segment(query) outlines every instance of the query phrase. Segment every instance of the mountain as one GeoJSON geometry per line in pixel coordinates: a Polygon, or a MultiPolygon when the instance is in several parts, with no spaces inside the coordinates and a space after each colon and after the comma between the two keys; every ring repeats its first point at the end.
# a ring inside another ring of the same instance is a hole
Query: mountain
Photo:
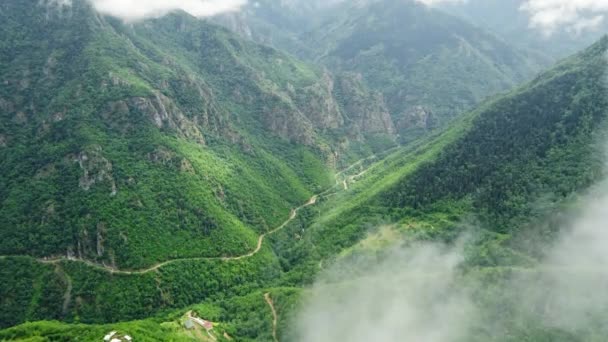
{"type": "MultiPolygon", "coordinates": [[[[96,270],[138,270],[176,259],[236,257],[260,251],[257,267],[268,268],[267,277],[275,276],[273,254],[261,245],[261,235],[278,227],[290,217],[290,210],[306,202],[314,194],[334,185],[331,171],[355,159],[395,144],[394,129],[382,95],[369,90],[355,75],[335,75],[273,49],[240,38],[224,29],[179,12],[157,19],[132,24],[98,14],[87,1],[10,1],[0,3],[0,212],[0,241],[2,327],[34,318],[84,317],[98,320],[100,307],[92,299],[105,290],[87,288],[93,284],[77,280],[94,279],[96,270]],[[61,266],[70,259],[95,267],[82,270],[61,266]]],[[[122,307],[111,300],[104,319],[124,318],[116,312],[136,310],[139,318],[159,300],[159,293],[142,289],[154,284],[126,279],[124,286],[147,298],[148,303],[122,307]]],[[[208,289],[196,293],[199,300],[223,285],[193,282],[208,289]]],[[[169,306],[193,303],[184,289],[182,299],[164,299],[169,306]]],[[[111,273],[99,272],[97,276],[112,280],[111,273]]],[[[241,281],[231,277],[234,287],[241,281]]]]}
{"type": "Polygon", "coordinates": [[[388,144],[394,131],[382,97],[367,90],[356,77],[335,76],[272,49],[238,39],[226,30],[207,24],[183,13],[128,26],[114,19],[101,17],[83,0],[66,7],[55,2],[40,3],[11,1],[2,3],[2,85],[0,89],[2,158],[0,198],[2,209],[0,254],[46,257],[68,255],[132,267],[166,259],[170,255],[228,255],[255,245],[255,233],[272,227],[289,214],[289,205],[305,201],[314,189],[328,184],[327,171],[364,148],[367,136],[385,136],[388,144]],[[148,245],[152,236],[167,243],[152,254],[148,245]],[[356,101],[366,102],[366,106],[351,106],[356,101]]]}
{"type": "MultiPolygon", "coordinates": [[[[188,333],[180,325],[191,310],[215,321],[217,330],[240,340],[266,340],[278,331],[281,340],[296,340],[291,332],[296,313],[307,294],[298,289],[328,264],[354,260],[356,265],[365,265],[369,258],[380,258],[397,241],[443,240],[452,242],[462,231],[461,220],[472,214],[479,215],[484,226],[467,249],[463,273],[453,286],[473,291],[475,302],[483,307],[482,315],[475,318],[468,341],[552,340],[561,341],[601,340],[606,325],[592,323],[573,334],[566,327],[546,326],[538,313],[517,301],[517,287],[509,287],[511,276],[519,283],[543,277],[548,271],[540,268],[534,251],[516,248],[510,241],[534,227],[527,225],[541,215],[536,200],[550,194],[550,210],[557,210],[602,177],[602,166],[595,144],[605,131],[608,104],[605,100],[608,41],[607,36],[586,50],[561,62],[555,67],[508,94],[489,101],[458,119],[448,128],[413,144],[394,150],[388,155],[362,160],[345,174],[338,175],[349,190],[319,197],[319,208],[305,207],[297,219],[271,238],[272,253],[267,249],[254,259],[225,264],[209,261],[199,264],[185,260],[152,273],[112,275],[85,265],[67,262],[54,266],[38,264],[27,258],[15,258],[11,260],[26,277],[41,278],[70,274],[69,308],[88,321],[103,323],[148,316],[160,307],[187,306],[194,301],[188,294],[222,292],[220,297],[206,296],[205,303],[140,321],[103,325],[66,325],[53,322],[30,323],[0,332],[0,338],[26,338],[34,336],[73,336],[77,334],[97,335],[106,330],[131,331],[142,339],[150,338],[150,333],[178,340],[188,333]],[[278,313],[278,328],[273,328],[272,311],[263,298],[271,298],[278,313]],[[254,290],[258,285],[269,291],[254,290]]],[[[53,306],[62,304],[61,282],[38,281],[33,289],[15,286],[38,317],[52,318],[53,306]],[[34,307],[30,298],[38,298],[34,307]]],[[[357,278],[348,269],[340,268],[335,289],[348,288],[350,280],[357,278]]],[[[550,246],[552,230],[539,232],[546,238],[542,246],[550,246]]],[[[586,270],[569,270],[565,273],[587,278],[586,270]]],[[[439,275],[417,275],[425,279],[444,279],[439,275]]],[[[360,271],[368,275],[369,267],[360,271]]]]}
{"type": "Polygon", "coordinates": [[[326,65],[332,71],[360,74],[367,85],[383,94],[398,131],[404,141],[410,141],[433,128],[440,127],[487,97],[508,90],[533,76],[544,66],[548,65],[549,58],[517,48],[482,29],[456,17],[414,1],[376,0],[348,2],[336,1],[322,5],[312,2],[305,6],[300,2],[258,2],[238,14],[222,17],[216,20],[229,28],[254,40],[286,50],[305,59],[326,65]]]}
{"type": "MultiPolygon", "coordinates": [[[[411,2],[340,4],[339,20],[322,24],[332,39],[312,35],[322,65],[306,62],[179,11],[160,18],[131,23],[98,14],[87,1],[6,0],[0,4],[0,324],[0,340],[96,339],[113,330],[144,340],[206,340],[203,329],[185,329],[194,316],[213,321],[212,341],[297,340],[301,307],[314,292],[307,289],[320,275],[337,269],[331,289],[348,289],[361,276],[374,277],[378,259],[388,260],[396,272],[410,265],[391,260],[394,248],[439,243],[458,247],[463,233],[474,233],[457,259],[462,261],[445,284],[471,291],[476,304],[485,308],[472,328],[472,341],[557,340],[595,340],[605,335],[604,314],[590,316],[595,327],[572,333],[561,327],[545,327],[533,306],[552,309],[541,301],[519,308],[508,281],[538,277],[546,290],[551,282],[541,261],[545,250],[554,246],[563,224],[559,215],[544,225],[537,223],[576,204],[579,196],[605,175],[597,144],[604,137],[608,110],[606,82],[608,37],[508,93],[484,101],[474,110],[455,115],[490,93],[488,89],[508,88],[526,73],[520,52],[461,20],[411,2]],[[439,129],[398,147],[398,130],[411,140],[420,121],[424,131],[437,119],[439,129]],[[417,99],[396,90],[401,87],[430,93],[417,99]],[[448,64],[468,77],[440,73],[448,64]],[[411,35],[395,30],[404,20],[411,35]],[[448,84],[435,90],[434,81],[448,84]],[[415,33],[428,35],[424,42],[415,33]]],[[[419,267],[392,288],[404,288],[409,282],[444,283],[441,267],[419,267]]],[[[577,276],[597,272],[583,267],[556,271],[577,276]]],[[[373,307],[363,311],[377,313],[385,308],[373,307]]]]}
{"type": "Polygon", "coordinates": [[[353,246],[364,240],[363,246],[389,244],[404,240],[453,240],[470,224],[484,228],[479,234],[480,245],[476,247],[470,262],[476,266],[529,265],[559,232],[560,223],[548,219],[602,178],[604,163],[598,149],[605,132],[608,104],[605,97],[608,41],[607,36],[584,51],[565,60],[509,94],[486,101],[475,110],[463,115],[446,129],[415,143],[392,152],[376,163],[368,163],[352,173],[362,175],[350,179],[349,189],[331,202],[322,214],[309,221],[300,223],[276,236],[275,251],[287,263],[292,278],[286,277],[287,285],[310,280],[315,271],[313,266],[320,261],[344,257],[353,246]],[[308,233],[297,244],[283,244],[280,240],[305,228],[308,233]],[[542,248],[535,242],[543,241],[542,248]]]}
{"type": "Polygon", "coordinates": [[[384,94],[398,129],[404,136],[410,130],[424,129],[447,122],[452,118],[482,101],[485,97],[507,90],[534,75],[543,63],[532,56],[516,49],[492,35],[466,22],[413,1],[400,1],[386,0],[346,6],[340,17],[329,20],[317,29],[312,36],[310,46],[319,46],[319,59],[332,68],[360,73],[371,87],[379,90],[384,94]]]}
{"type": "Polygon", "coordinates": [[[262,0],[245,4],[238,12],[226,13],[210,18],[209,20],[226,27],[242,36],[262,44],[275,47],[301,57],[311,55],[311,48],[301,38],[313,30],[325,20],[337,14],[341,6],[342,0],[319,1],[283,0],[279,1],[269,0],[262,0]]]}
{"type": "Polygon", "coordinates": [[[548,34],[540,29],[530,27],[529,14],[522,9],[525,0],[471,0],[463,3],[454,3],[446,2],[438,4],[439,8],[447,12],[460,17],[492,32],[503,38],[512,45],[555,59],[562,58],[584,48],[600,38],[608,29],[608,25],[604,23],[595,28],[588,29],[581,27],[578,32],[574,27],[563,26],[548,34]]]}

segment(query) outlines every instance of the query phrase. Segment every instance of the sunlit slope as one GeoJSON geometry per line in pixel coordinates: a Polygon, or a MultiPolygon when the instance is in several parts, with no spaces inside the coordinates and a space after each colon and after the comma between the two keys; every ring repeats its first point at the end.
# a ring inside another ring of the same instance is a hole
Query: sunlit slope
{"type": "Polygon", "coordinates": [[[293,288],[271,288],[263,291],[259,290],[252,292],[247,295],[193,305],[186,308],[161,314],[142,320],[100,325],[86,324],[68,324],[55,321],[44,321],[24,324],[0,331],[0,340],[39,341],[69,340],[96,341],[102,340],[105,335],[115,330],[119,336],[127,335],[138,341],[228,341],[232,340],[243,341],[271,341],[274,332],[283,341],[289,336],[290,326],[297,312],[299,300],[302,290],[293,288]],[[197,323],[190,329],[186,328],[186,322],[191,317],[196,317],[213,323],[213,330],[208,332],[197,323]],[[277,316],[276,331],[273,325],[273,315],[266,298],[270,299],[277,316]]]}
{"type": "Polygon", "coordinates": [[[216,257],[238,255],[255,248],[258,235],[279,225],[289,216],[290,210],[308,200],[313,193],[333,184],[330,170],[357,157],[393,144],[393,126],[381,98],[369,93],[359,81],[335,78],[321,69],[301,62],[281,52],[240,39],[228,31],[182,13],[131,25],[96,13],[86,1],[77,0],[67,7],[54,1],[9,1],[2,4],[0,32],[0,69],[3,81],[0,87],[0,227],[0,255],[27,255],[50,258],[68,256],[125,268],[138,268],[178,257],[216,257]],[[372,104],[364,110],[347,106],[348,101],[364,101],[372,104]]]}
{"type": "Polygon", "coordinates": [[[488,264],[527,264],[531,261],[529,256],[508,248],[510,239],[522,233],[539,234],[548,242],[556,227],[536,226],[536,233],[527,224],[557,208],[571,196],[584,190],[600,178],[602,167],[601,141],[607,110],[605,79],[607,39],[603,39],[587,50],[564,61],[554,68],[507,95],[488,101],[472,112],[465,115],[452,126],[443,132],[395,152],[373,165],[344,192],[340,194],[319,211],[309,213],[309,222],[294,226],[283,234],[298,234],[305,228],[302,240],[295,244],[284,244],[277,238],[276,246],[285,265],[292,269],[293,281],[306,279],[318,269],[320,260],[336,255],[382,227],[389,225],[400,232],[394,240],[399,240],[403,235],[427,238],[452,239],[461,232],[463,219],[485,228],[479,238],[480,247],[473,263],[488,264]]]}

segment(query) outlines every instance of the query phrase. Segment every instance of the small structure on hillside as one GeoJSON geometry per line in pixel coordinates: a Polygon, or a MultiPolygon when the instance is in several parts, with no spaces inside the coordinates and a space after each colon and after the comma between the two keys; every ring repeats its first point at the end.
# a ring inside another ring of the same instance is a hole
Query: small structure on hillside
{"type": "Polygon", "coordinates": [[[132,337],[128,335],[122,335],[117,333],[119,332],[115,331],[111,331],[111,332],[104,336],[104,341],[109,342],[132,342],[132,337]]]}
{"type": "Polygon", "coordinates": [[[191,317],[191,318],[194,322],[198,324],[206,330],[208,331],[213,329],[213,323],[196,317],[191,317]]]}
{"type": "Polygon", "coordinates": [[[112,338],[118,333],[115,331],[111,331],[111,332],[104,336],[104,341],[113,341],[113,339],[112,338]]]}
{"type": "Polygon", "coordinates": [[[194,321],[193,323],[192,319],[188,319],[184,322],[184,326],[187,330],[191,330],[195,328],[194,321]]]}

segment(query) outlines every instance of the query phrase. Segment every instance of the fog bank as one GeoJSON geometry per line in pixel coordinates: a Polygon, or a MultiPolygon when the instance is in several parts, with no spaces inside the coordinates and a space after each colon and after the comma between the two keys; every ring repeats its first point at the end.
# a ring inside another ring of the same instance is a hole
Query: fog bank
{"type": "Polygon", "coordinates": [[[608,312],[608,182],[602,182],[580,200],[580,204],[569,212],[567,223],[542,260],[533,268],[511,267],[473,271],[466,276],[458,270],[466,258],[462,242],[450,247],[444,245],[428,243],[394,249],[378,264],[361,266],[352,262],[345,267],[360,268],[354,273],[366,275],[344,280],[343,263],[323,275],[314,287],[298,319],[297,326],[298,341],[309,342],[350,341],[419,341],[440,342],[463,341],[500,341],[519,336],[529,336],[529,331],[540,334],[553,333],[583,341],[595,340],[608,332],[608,322],[604,322],[608,312]],[[334,282],[342,276],[341,283],[334,282]]]}

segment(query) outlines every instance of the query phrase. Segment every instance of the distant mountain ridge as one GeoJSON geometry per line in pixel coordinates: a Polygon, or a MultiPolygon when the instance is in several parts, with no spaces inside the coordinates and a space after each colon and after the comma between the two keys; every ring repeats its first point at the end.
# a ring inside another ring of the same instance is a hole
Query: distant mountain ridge
{"type": "Polygon", "coordinates": [[[285,3],[259,3],[241,13],[217,19],[220,23],[254,40],[282,48],[302,57],[327,66],[331,70],[351,72],[362,75],[365,84],[383,94],[397,130],[405,141],[411,141],[422,133],[444,124],[489,96],[505,91],[535,75],[540,69],[548,64],[548,60],[514,47],[493,35],[465,21],[414,1],[375,0],[373,1],[337,2],[315,7],[311,10],[306,6],[293,10],[285,3]],[[293,18],[302,23],[292,29],[280,25],[280,18],[293,18]],[[274,17],[268,13],[278,13],[274,17]]]}

